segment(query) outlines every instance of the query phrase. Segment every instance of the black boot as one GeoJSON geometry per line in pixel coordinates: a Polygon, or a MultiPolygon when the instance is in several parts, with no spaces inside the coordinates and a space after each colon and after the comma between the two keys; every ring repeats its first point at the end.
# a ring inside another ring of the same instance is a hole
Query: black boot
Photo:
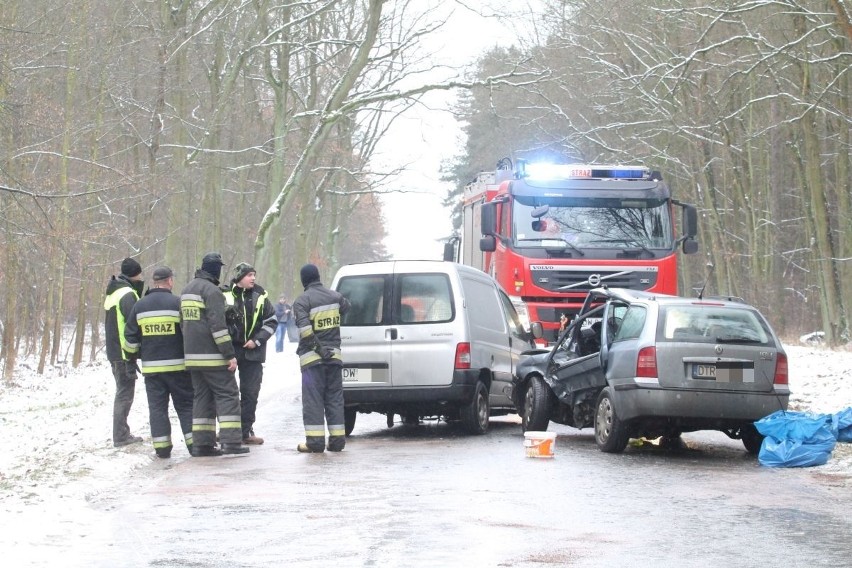
{"type": "Polygon", "coordinates": [[[170,458],[172,448],[170,447],[166,447],[162,448],[155,448],[155,451],[158,458],[166,459],[170,458]]]}
{"type": "Polygon", "coordinates": [[[191,452],[192,457],[211,457],[220,456],[224,453],[219,449],[213,446],[199,445],[193,445],[191,452]]]}
{"type": "Polygon", "coordinates": [[[225,455],[244,455],[250,452],[249,448],[238,443],[230,444],[226,443],[222,445],[222,453],[225,455]]]}

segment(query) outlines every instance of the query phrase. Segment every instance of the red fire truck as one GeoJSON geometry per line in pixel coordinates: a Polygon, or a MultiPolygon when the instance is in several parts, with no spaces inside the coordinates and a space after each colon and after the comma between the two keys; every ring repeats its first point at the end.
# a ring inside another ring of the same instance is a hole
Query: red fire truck
{"type": "Polygon", "coordinates": [[[645,167],[572,164],[534,164],[520,161],[514,169],[508,157],[498,162],[497,171],[482,172],[464,190],[462,235],[456,251],[451,245],[446,255],[491,274],[510,295],[522,319],[542,322],[548,343],[557,338],[561,317],[571,318],[580,308],[589,289],[604,285],[677,294],[677,249],[688,255],[698,251],[696,207],[672,199],[670,190],[660,174],[645,167]],[[681,236],[675,234],[675,205],[682,210],[681,236]]]}

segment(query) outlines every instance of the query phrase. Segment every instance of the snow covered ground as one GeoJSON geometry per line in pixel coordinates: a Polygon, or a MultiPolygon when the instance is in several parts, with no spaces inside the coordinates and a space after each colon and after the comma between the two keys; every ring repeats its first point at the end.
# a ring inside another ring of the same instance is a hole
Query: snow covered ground
{"type": "MultiPolygon", "coordinates": [[[[120,449],[113,448],[111,441],[111,420],[114,383],[107,361],[101,361],[72,369],[60,365],[41,376],[35,373],[34,364],[24,361],[19,365],[13,383],[0,385],[0,429],[4,442],[0,457],[0,519],[5,527],[12,518],[16,524],[38,523],[42,513],[84,514],[78,505],[112,492],[133,470],[153,464],[168,469],[170,461],[189,459],[186,449],[180,442],[176,417],[172,421],[176,443],[172,460],[157,460],[151,447],[143,380],[138,381],[135,400],[129,421],[133,434],[145,437],[145,442],[120,449]]],[[[827,350],[818,347],[788,346],[792,410],[833,413],[852,406],[852,352],[827,350]]],[[[269,353],[261,397],[274,397],[285,381],[298,381],[298,363],[293,344],[289,344],[283,354],[269,353]]],[[[825,474],[852,477],[852,444],[839,444],[827,465],[809,469],[825,474]]]]}

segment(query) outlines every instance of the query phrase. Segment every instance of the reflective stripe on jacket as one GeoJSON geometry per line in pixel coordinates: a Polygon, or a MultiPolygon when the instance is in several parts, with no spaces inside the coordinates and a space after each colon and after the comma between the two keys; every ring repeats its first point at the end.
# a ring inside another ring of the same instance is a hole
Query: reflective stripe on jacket
{"type": "Polygon", "coordinates": [[[143,374],[149,374],[181,371],[185,369],[183,350],[183,338],[180,325],[180,300],[166,288],[153,288],[141,299],[136,303],[128,319],[124,333],[129,352],[138,354],[141,359],[141,370],[143,374]]]}

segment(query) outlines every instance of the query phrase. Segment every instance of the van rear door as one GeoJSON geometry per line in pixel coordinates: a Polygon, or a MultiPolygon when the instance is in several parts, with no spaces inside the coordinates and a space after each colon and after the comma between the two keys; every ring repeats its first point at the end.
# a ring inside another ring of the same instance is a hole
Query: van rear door
{"type": "Polygon", "coordinates": [[[395,387],[423,387],[449,385],[453,379],[456,345],[464,333],[465,323],[461,306],[456,305],[452,281],[449,274],[440,272],[408,272],[404,263],[398,263],[394,286],[392,322],[397,333],[391,348],[391,365],[395,387]]]}
{"type": "Polygon", "coordinates": [[[391,347],[398,331],[389,325],[392,312],[386,299],[391,297],[393,286],[393,274],[356,274],[342,277],[336,284],[336,289],[350,300],[351,306],[349,310],[343,317],[341,327],[341,337],[344,348],[344,357],[343,380],[346,388],[376,388],[392,386],[391,347]]]}

